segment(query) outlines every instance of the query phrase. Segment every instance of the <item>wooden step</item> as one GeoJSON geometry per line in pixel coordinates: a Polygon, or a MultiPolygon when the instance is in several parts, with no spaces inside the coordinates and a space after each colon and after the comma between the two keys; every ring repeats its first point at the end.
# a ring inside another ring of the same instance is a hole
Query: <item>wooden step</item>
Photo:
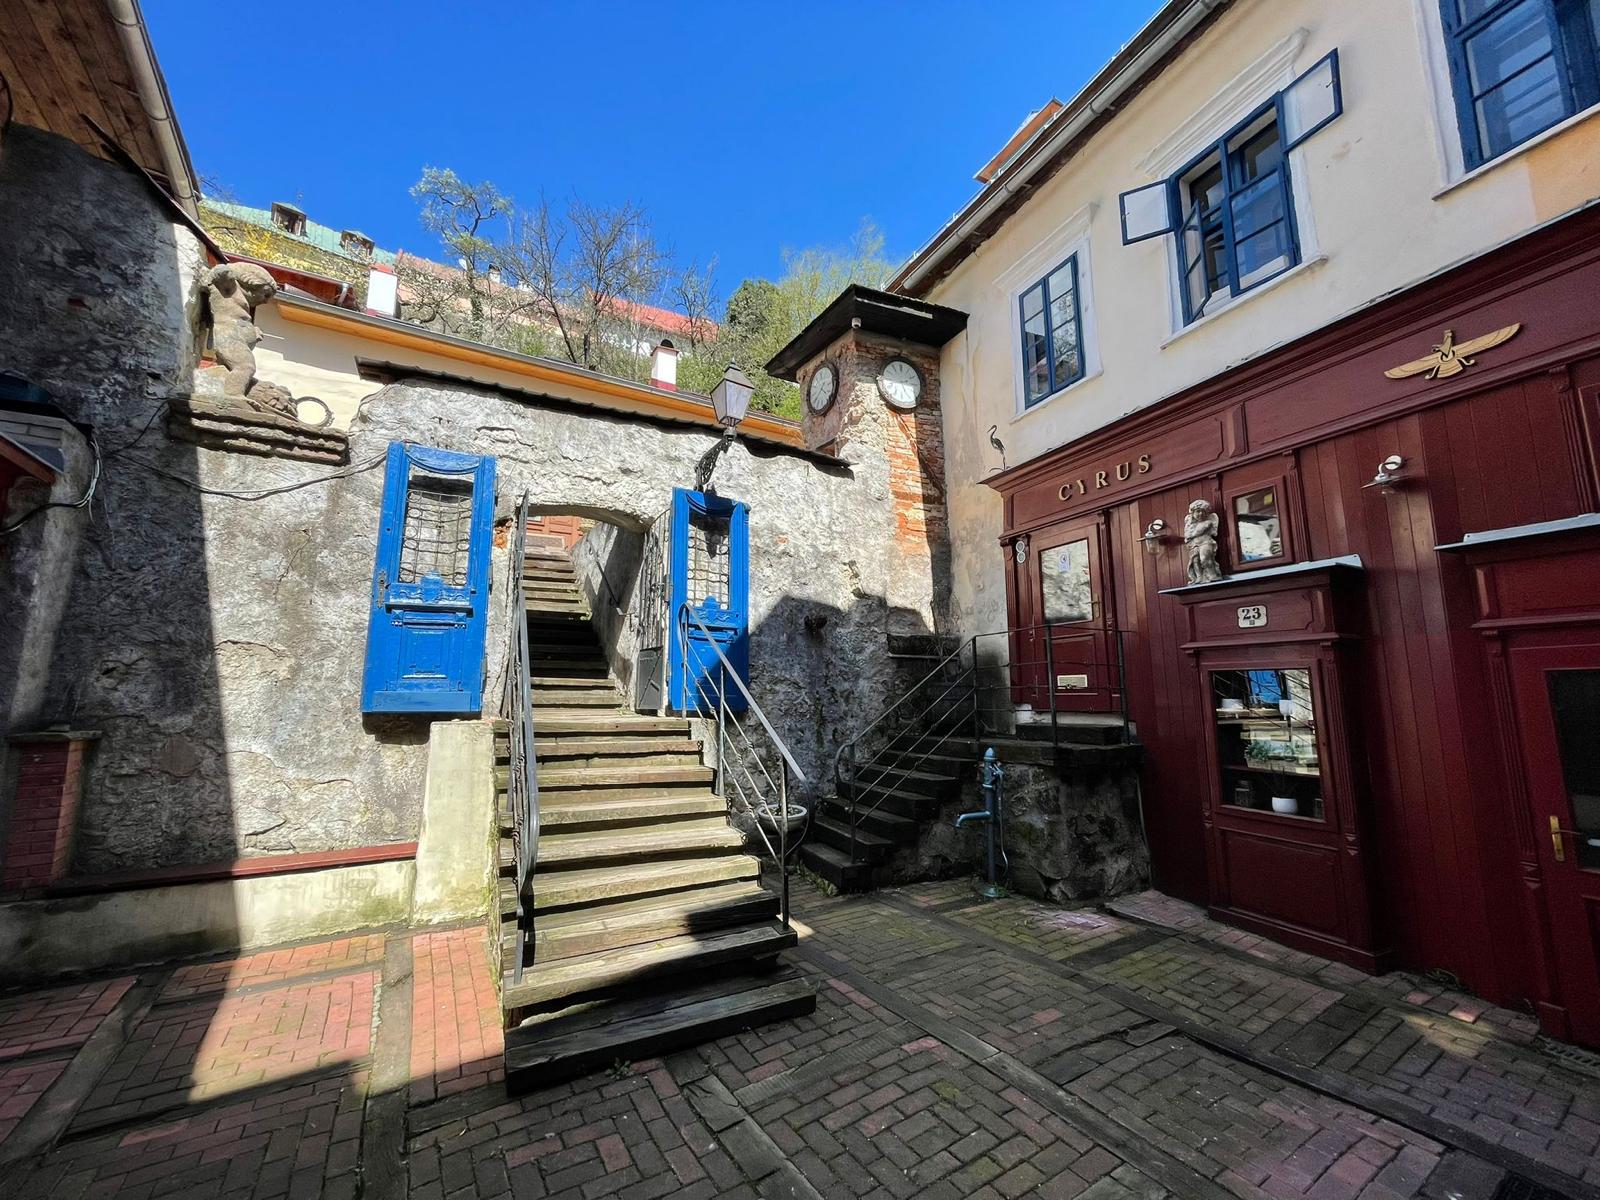
{"type": "MultiPolygon", "coordinates": [[[[881,808],[872,808],[869,802],[860,807],[856,827],[899,844],[908,844],[917,840],[921,825],[917,820],[888,812],[881,808]]],[[[826,798],[819,807],[822,813],[848,826],[850,809],[848,802],[833,798],[826,798]]]]}
{"type": "Polygon", "coordinates": [[[552,709],[534,712],[535,736],[546,734],[557,736],[576,735],[599,735],[608,736],[639,733],[687,735],[689,728],[688,720],[678,718],[667,718],[628,713],[612,714],[588,712],[560,712],[552,709]]]}
{"type": "MultiPolygon", "coordinates": [[[[529,683],[532,688],[563,692],[570,690],[580,691],[593,690],[601,686],[592,680],[565,675],[546,675],[530,674],[529,683]]],[[[606,684],[614,694],[619,694],[614,684],[606,684]]]]}
{"type": "Polygon", "coordinates": [[[796,934],[775,921],[765,921],[703,936],[691,934],[657,940],[653,943],[543,964],[535,962],[516,983],[508,969],[502,991],[503,1005],[510,1010],[625,985],[635,990],[647,979],[699,971],[732,961],[770,957],[797,944],[796,934]]]}
{"type": "Polygon", "coordinates": [[[535,923],[532,962],[544,963],[667,938],[693,934],[771,919],[778,915],[779,897],[752,881],[737,881],[661,896],[612,902],[543,915],[535,923]]]}
{"type": "MultiPolygon", "coordinates": [[[[826,812],[818,812],[812,816],[808,839],[828,845],[848,854],[852,851],[851,831],[847,820],[841,820],[826,812]]],[[[853,845],[855,861],[875,864],[882,863],[892,856],[896,843],[862,828],[857,828],[853,845]]]]}
{"type": "Polygon", "coordinates": [[[701,751],[701,743],[695,739],[666,737],[650,734],[616,737],[573,737],[539,738],[536,733],[535,743],[541,762],[566,758],[594,758],[611,756],[698,755],[701,751]]]}
{"type": "Polygon", "coordinates": [[[588,689],[535,687],[531,689],[530,696],[534,705],[567,708],[606,708],[619,709],[623,707],[622,697],[613,689],[592,688],[588,689]]]}
{"type": "Polygon", "coordinates": [[[542,915],[550,910],[629,897],[663,894],[712,883],[743,879],[757,879],[760,869],[759,860],[747,855],[725,855],[714,857],[543,872],[537,866],[530,884],[536,910],[542,915]]]}
{"type": "Polygon", "coordinates": [[[538,779],[540,790],[593,789],[608,787],[637,787],[654,784],[696,784],[709,785],[715,775],[710,769],[699,765],[664,766],[656,767],[641,765],[600,768],[564,769],[558,766],[539,768],[538,779]]]}
{"type": "Polygon", "coordinates": [[[541,872],[566,868],[654,858],[682,857],[716,851],[738,852],[744,845],[744,836],[722,815],[660,824],[562,833],[559,825],[548,831],[541,827],[538,848],[538,868],[541,872]]]}
{"type": "Polygon", "coordinates": [[[873,870],[868,864],[853,862],[848,853],[830,845],[809,839],[800,851],[801,861],[808,869],[842,893],[854,893],[867,890],[873,884],[873,870]]]}
{"type": "Polygon", "coordinates": [[[691,817],[727,814],[726,800],[707,791],[702,793],[687,791],[621,799],[597,798],[584,794],[563,797],[559,802],[549,797],[541,798],[540,819],[542,829],[621,825],[673,820],[691,817]]]}
{"type": "Polygon", "coordinates": [[[695,982],[635,999],[588,1005],[533,1019],[508,1032],[505,1038],[505,1069],[507,1090],[518,1092],[562,1082],[621,1061],[637,1061],[762,1024],[799,1017],[815,1011],[816,989],[796,969],[788,968],[778,972],[695,982]]]}

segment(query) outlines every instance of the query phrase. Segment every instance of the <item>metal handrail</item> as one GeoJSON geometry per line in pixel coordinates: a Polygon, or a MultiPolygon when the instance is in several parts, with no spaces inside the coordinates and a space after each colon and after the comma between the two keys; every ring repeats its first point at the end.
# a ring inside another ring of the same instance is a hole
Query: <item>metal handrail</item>
{"type": "Polygon", "coordinates": [[[969,694],[974,738],[982,735],[980,694],[997,690],[1009,692],[1021,685],[1015,677],[1020,668],[1044,666],[1052,744],[1058,746],[1060,738],[1054,664],[1054,633],[1064,629],[1080,628],[1114,638],[1114,658],[1073,659],[1075,665],[1113,668],[1114,680],[1103,690],[1114,694],[1126,737],[1129,724],[1124,630],[1109,623],[1043,623],[970,636],[835,752],[833,763],[836,794],[843,793],[848,762],[851,861],[855,861],[860,820],[883,805],[891,788],[885,781],[915,768],[957,734],[955,729],[936,728],[960,713],[969,694]],[[927,727],[898,729],[862,761],[856,761],[865,740],[893,714],[914,701],[918,701],[917,719],[927,720],[927,727]],[[1007,660],[996,664],[1008,676],[1004,684],[982,684],[978,652],[979,641],[1003,638],[1007,660]],[[1013,662],[1011,652],[1014,634],[1044,631],[1043,659],[1013,662]],[[970,650],[972,660],[952,679],[945,675],[951,663],[970,650]],[[871,804],[863,807],[862,796],[877,791],[883,793],[871,804]],[[928,697],[930,682],[939,691],[928,697]],[[876,772],[869,781],[864,776],[876,766],[876,772]],[[914,754],[910,767],[905,761],[914,754]],[[931,738],[931,744],[917,752],[931,738]]]}
{"type": "MultiPolygon", "coordinates": [[[[788,815],[789,773],[802,785],[806,783],[806,775],[703,621],[687,602],[680,607],[678,623],[681,659],[687,680],[690,668],[688,649],[690,621],[698,628],[715,655],[718,665],[715,713],[717,722],[716,791],[728,801],[736,800],[747,810],[780,875],[780,920],[786,928],[790,922],[788,815]],[[728,708],[728,683],[730,679],[779,757],[776,780],[765,764],[745,724],[728,708]],[[730,766],[729,743],[730,729],[748,753],[737,756],[736,766],[744,775],[743,783],[730,766]],[[775,847],[761,822],[762,809],[772,814],[779,844],[775,847]],[[753,757],[768,787],[763,788],[747,762],[753,757]]],[[[704,716],[705,701],[711,699],[705,677],[695,678],[695,713],[704,716]]]]}
{"type": "Polygon", "coordinates": [[[531,694],[529,682],[531,660],[526,599],[522,584],[525,562],[528,497],[524,492],[518,504],[509,565],[511,635],[509,641],[502,713],[508,721],[509,751],[508,805],[512,819],[512,836],[516,859],[516,954],[513,980],[522,981],[528,929],[532,916],[525,893],[537,862],[539,829],[539,796],[531,694]]]}

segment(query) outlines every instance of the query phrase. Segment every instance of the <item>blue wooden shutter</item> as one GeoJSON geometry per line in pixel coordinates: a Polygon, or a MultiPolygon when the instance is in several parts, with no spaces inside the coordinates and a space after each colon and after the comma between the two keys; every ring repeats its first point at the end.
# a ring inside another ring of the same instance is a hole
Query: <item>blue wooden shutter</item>
{"type": "Polygon", "coordinates": [[[482,706],[495,474],[495,459],[393,442],[389,447],[371,598],[362,701],[363,712],[479,714],[482,706]]]}

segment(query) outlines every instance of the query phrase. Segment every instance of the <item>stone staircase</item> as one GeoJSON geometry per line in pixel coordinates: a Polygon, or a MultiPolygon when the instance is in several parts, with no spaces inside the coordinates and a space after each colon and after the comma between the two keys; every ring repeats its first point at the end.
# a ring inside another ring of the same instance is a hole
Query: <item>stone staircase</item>
{"type": "Polygon", "coordinates": [[[747,853],[686,720],[640,715],[628,709],[610,674],[566,552],[558,547],[529,546],[523,576],[530,634],[530,676],[540,817],[538,857],[525,902],[523,973],[517,980],[515,862],[505,790],[509,777],[509,738],[502,728],[496,738],[501,868],[498,904],[508,1087],[523,1090],[815,1008],[815,991],[792,969],[778,968],[778,953],[795,944],[795,934],[778,920],[779,899],[760,883],[761,863],[747,853]]]}

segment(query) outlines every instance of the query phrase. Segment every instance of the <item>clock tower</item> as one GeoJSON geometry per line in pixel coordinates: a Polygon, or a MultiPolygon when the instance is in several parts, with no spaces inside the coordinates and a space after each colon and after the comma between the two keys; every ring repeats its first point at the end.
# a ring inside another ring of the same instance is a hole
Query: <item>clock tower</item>
{"type": "MultiPolygon", "coordinates": [[[[883,565],[882,595],[887,607],[887,628],[893,642],[946,631],[949,551],[945,498],[943,429],[939,404],[941,348],[965,329],[966,313],[853,284],[766,365],[770,374],[801,386],[805,445],[845,461],[879,501],[882,518],[893,523],[894,560],[883,565]]],[[[864,578],[863,591],[873,590],[864,578]]]]}

